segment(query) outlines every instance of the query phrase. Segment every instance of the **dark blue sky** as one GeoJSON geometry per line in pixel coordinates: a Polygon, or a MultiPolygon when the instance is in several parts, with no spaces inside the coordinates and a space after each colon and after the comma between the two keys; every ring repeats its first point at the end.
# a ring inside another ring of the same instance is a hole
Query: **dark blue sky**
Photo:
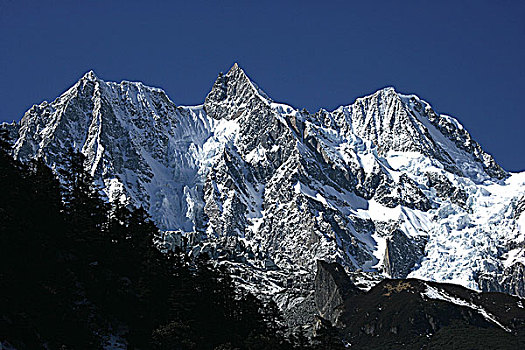
{"type": "Polygon", "coordinates": [[[162,87],[176,104],[201,104],[219,72],[228,70],[236,60],[254,81],[275,100],[313,111],[321,107],[332,109],[385,86],[394,86],[399,92],[414,93],[431,103],[438,112],[452,115],[459,119],[489,153],[508,170],[525,170],[525,115],[523,106],[525,97],[525,1],[208,1],[161,2],[154,1],[46,1],[0,0],[0,120],[18,120],[31,105],[46,100],[52,100],[74,83],[87,70],[92,69],[104,80],[139,80],[149,85],[162,87]]]}

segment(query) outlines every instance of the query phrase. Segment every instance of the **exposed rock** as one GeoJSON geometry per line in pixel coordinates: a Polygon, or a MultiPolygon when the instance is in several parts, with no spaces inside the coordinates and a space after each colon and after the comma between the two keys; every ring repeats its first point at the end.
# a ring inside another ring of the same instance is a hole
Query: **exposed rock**
{"type": "Polygon", "coordinates": [[[405,174],[401,175],[397,184],[394,187],[387,183],[382,183],[379,187],[374,197],[379,203],[391,208],[401,205],[409,208],[427,211],[431,208],[431,203],[421,190],[418,187],[416,183],[405,174]]]}
{"type": "MultiPolygon", "coordinates": [[[[459,123],[452,118],[444,115],[438,115],[428,105],[424,107],[429,121],[444,135],[453,142],[458,148],[463,150],[472,155],[477,162],[482,163],[485,171],[492,177],[502,179],[508,176],[507,172],[499,166],[491,155],[485,152],[477,142],[473,140],[469,133],[462,127],[459,127],[459,123]]],[[[413,98],[411,100],[414,104],[416,109],[422,109],[423,107],[422,103],[413,98]]]]}
{"type": "Polygon", "coordinates": [[[525,299],[525,267],[522,263],[518,262],[504,269],[502,273],[498,274],[481,274],[479,277],[480,288],[484,291],[491,292],[502,292],[519,296],[525,299]]]}
{"type": "Polygon", "coordinates": [[[520,218],[521,216],[525,211],[525,197],[522,197],[518,202],[516,206],[515,211],[514,217],[516,220],[520,218]]]}
{"type": "Polygon", "coordinates": [[[467,205],[468,196],[466,192],[460,188],[454,186],[450,180],[446,176],[436,173],[428,172],[426,173],[427,179],[427,186],[432,189],[436,189],[436,193],[440,198],[448,199],[453,203],[465,208],[467,205]]]}
{"type": "Polygon", "coordinates": [[[423,254],[424,248],[426,242],[424,238],[420,237],[412,238],[407,237],[403,232],[398,229],[395,229],[386,240],[386,248],[384,260],[384,272],[391,278],[406,278],[415,265],[423,254]]]}
{"type": "Polygon", "coordinates": [[[341,265],[336,263],[329,263],[319,260],[317,262],[317,271],[314,284],[315,292],[315,301],[319,315],[333,324],[338,326],[342,325],[339,318],[344,309],[344,304],[348,297],[354,294],[358,293],[358,289],[351,281],[341,265]]]}

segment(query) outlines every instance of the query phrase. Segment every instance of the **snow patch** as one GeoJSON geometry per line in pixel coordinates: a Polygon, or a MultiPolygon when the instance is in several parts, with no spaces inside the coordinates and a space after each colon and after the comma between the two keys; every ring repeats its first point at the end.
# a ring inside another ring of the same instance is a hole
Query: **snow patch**
{"type": "Polygon", "coordinates": [[[427,299],[441,300],[472,309],[480,314],[487,320],[495,324],[506,331],[511,333],[511,330],[500,323],[495,317],[480,306],[473,303],[456,297],[448,294],[444,291],[427,285],[427,290],[421,295],[424,297],[429,298],[427,299]]]}

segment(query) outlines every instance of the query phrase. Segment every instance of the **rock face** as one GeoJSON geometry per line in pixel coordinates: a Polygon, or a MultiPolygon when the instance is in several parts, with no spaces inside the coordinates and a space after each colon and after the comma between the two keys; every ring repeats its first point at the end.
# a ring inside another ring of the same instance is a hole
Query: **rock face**
{"type": "Polygon", "coordinates": [[[522,297],[525,297],[525,267],[522,263],[518,262],[504,269],[502,273],[497,275],[495,279],[493,274],[482,274],[479,278],[480,288],[484,291],[502,292],[522,297]]]}
{"type": "Polygon", "coordinates": [[[396,229],[391,233],[390,237],[386,239],[386,247],[383,265],[385,274],[391,278],[403,278],[407,276],[415,265],[419,261],[419,257],[424,255],[424,247],[426,242],[424,238],[416,239],[418,238],[410,239],[405,233],[398,229],[396,229]]]}
{"type": "MultiPolygon", "coordinates": [[[[525,194],[525,174],[507,174],[471,137],[459,122],[451,117],[437,114],[430,105],[416,96],[400,94],[392,88],[385,88],[332,111],[321,110],[312,114],[271,99],[236,64],[225,74],[220,74],[202,106],[176,106],[162,90],[131,82],[105,82],[90,71],[55,101],[33,106],[17,124],[5,125],[16,142],[13,153],[18,158],[44,157],[52,167],[60,167],[65,151],[71,146],[87,155],[86,166],[104,190],[109,200],[144,206],[162,230],[162,250],[181,245],[196,255],[205,251],[217,259],[244,265],[239,282],[251,286],[250,279],[257,280],[275,295],[295,287],[272,282],[279,273],[295,281],[312,274],[319,259],[339,263],[348,271],[360,275],[356,284],[362,286],[381,277],[415,277],[427,280],[448,281],[476,289],[503,290],[524,296],[519,264],[525,262],[524,228],[519,201],[525,194]]],[[[283,297],[283,305],[297,304],[283,297]]]]}
{"type": "Polygon", "coordinates": [[[319,260],[317,262],[317,270],[314,284],[315,296],[315,301],[319,315],[330,322],[334,325],[340,325],[339,318],[344,309],[345,300],[350,296],[359,292],[358,288],[353,284],[341,265],[334,263],[329,263],[319,260]]]}
{"type": "Polygon", "coordinates": [[[103,187],[109,199],[141,204],[149,210],[158,225],[164,229],[200,230],[202,224],[202,185],[199,175],[201,161],[196,155],[205,147],[204,142],[209,139],[212,128],[211,121],[207,119],[202,108],[181,109],[174,105],[162,90],[124,81],[119,84],[103,82],[90,71],[71,88],[53,102],[33,106],[24,116],[18,126],[18,137],[14,151],[15,157],[22,159],[38,156],[45,157],[52,166],[60,166],[65,152],[70,147],[80,150],[87,156],[87,167],[103,187]]]}
{"type": "Polygon", "coordinates": [[[463,208],[468,208],[467,203],[468,195],[465,191],[458,187],[454,186],[450,180],[445,176],[441,174],[428,172],[426,175],[428,180],[426,184],[428,188],[435,190],[437,196],[443,199],[449,199],[453,203],[463,208]]]}

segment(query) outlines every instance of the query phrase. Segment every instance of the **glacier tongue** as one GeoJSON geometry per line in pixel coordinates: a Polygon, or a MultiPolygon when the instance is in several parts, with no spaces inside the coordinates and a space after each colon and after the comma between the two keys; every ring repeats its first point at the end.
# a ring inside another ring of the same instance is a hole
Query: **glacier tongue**
{"type": "MultiPolygon", "coordinates": [[[[87,165],[110,199],[146,207],[153,219],[164,232],[165,249],[189,239],[192,254],[205,252],[222,261],[255,267],[277,277],[276,269],[298,273],[315,269],[316,259],[339,262],[365,286],[364,280],[377,281],[380,276],[409,277],[451,282],[476,289],[499,290],[524,296],[525,174],[508,174],[481,148],[455,118],[437,114],[428,103],[415,96],[399,94],[392,87],[358,99],[333,111],[320,110],[315,114],[273,101],[236,64],[228,73],[219,75],[202,106],[176,106],[161,89],[123,80],[122,83],[104,82],[91,71],[53,102],[33,106],[16,125],[4,125],[16,136],[14,156],[21,159],[43,156],[50,165],[59,167],[68,147],[81,150],[87,157],[87,165]]],[[[268,290],[281,290],[268,281],[268,290]]],[[[256,279],[260,272],[246,272],[256,279]]]]}

